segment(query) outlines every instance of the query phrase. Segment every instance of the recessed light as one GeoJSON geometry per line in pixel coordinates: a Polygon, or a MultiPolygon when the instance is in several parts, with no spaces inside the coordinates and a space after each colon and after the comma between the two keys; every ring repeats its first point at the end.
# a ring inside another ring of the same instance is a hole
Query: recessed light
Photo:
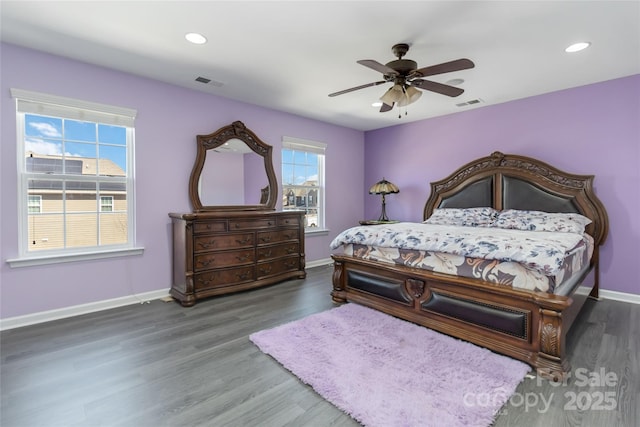
{"type": "Polygon", "coordinates": [[[455,78],[446,82],[447,84],[452,85],[459,85],[463,83],[464,83],[464,79],[459,78],[455,78]]]}
{"type": "Polygon", "coordinates": [[[585,49],[589,47],[591,43],[589,42],[580,42],[572,44],[565,49],[565,52],[571,53],[580,51],[585,49]]]}
{"type": "Polygon", "coordinates": [[[185,36],[186,40],[187,40],[192,43],[197,44],[203,44],[207,42],[207,40],[203,35],[196,33],[187,33],[185,36]]]}

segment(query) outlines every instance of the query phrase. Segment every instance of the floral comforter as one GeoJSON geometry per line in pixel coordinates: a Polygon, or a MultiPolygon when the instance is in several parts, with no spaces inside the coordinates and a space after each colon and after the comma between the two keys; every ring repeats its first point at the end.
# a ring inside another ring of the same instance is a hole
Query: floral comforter
{"type": "Polygon", "coordinates": [[[383,225],[355,227],[345,230],[330,243],[333,250],[343,246],[346,254],[361,258],[431,270],[439,272],[477,278],[493,283],[531,290],[551,292],[566,279],[589,263],[592,252],[592,243],[588,236],[574,233],[558,233],[512,230],[483,227],[463,227],[413,223],[399,223],[383,225]]]}

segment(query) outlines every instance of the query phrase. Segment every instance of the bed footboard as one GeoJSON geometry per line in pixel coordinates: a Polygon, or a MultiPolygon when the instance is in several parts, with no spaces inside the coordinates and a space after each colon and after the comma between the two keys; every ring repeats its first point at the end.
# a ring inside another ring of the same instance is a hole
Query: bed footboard
{"type": "Polygon", "coordinates": [[[517,290],[475,280],[396,265],[386,265],[343,255],[332,255],[334,264],[332,300],[337,303],[353,302],[367,306],[397,317],[479,345],[530,364],[542,375],[549,378],[562,378],[571,370],[565,354],[565,342],[568,331],[588,295],[595,285],[595,275],[592,268],[586,270],[570,295],[562,296],[517,290]]]}

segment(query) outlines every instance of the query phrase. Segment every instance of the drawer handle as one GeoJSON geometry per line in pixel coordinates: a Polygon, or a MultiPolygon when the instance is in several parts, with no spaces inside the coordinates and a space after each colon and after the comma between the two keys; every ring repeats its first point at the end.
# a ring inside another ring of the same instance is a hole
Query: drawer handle
{"type": "Polygon", "coordinates": [[[289,234],[285,234],[285,238],[287,239],[291,239],[295,238],[295,234],[291,235],[289,234]]]}
{"type": "Polygon", "coordinates": [[[286,267],[291,268],[295,267],[297,263],[297,261],[292,261],[290,262],[285,262],[286,267]]]}
{"type": "Polygon", "coordinates": [[[244,261],[250,258],[251,257],[247,254],[242,255],[236,256],[236,259],[240,261],[244,261]]]}
{"type": "Polygon", "coordinates": [[[206,286],[213,282],[213,279],[202,279],[200,280],[203,285],[206,286]]]}
{"type": "Polygon", "coordinates": [[[240,280],[245,280],[249,278],[249,272],[245,272],[247,271],[241,273],[237,273],[236,275],[236,279],[237,278],[240,280]]]}
{"type": "Polygon", "coordinates": [[[211,240],[211,241],[205,242],[201,242],[200,241],[199,246],[204,249],[208,249],[215,246],[216,244],[215,240],[211,240]]]}
{"type": "Polygon", "coordinates": [[[294,247],[287,247],[286,250],[287,254],[291,254],[295,252],[296,250],[296,248],[294,247]]]}
{"type": "Polygon", "coordinates": [[[207,267],[213,263],[214,261],[215,263],[215,258],[209,258],[207,259],[200,262],[200,263],[203,267],[207,267]]]}
{"type": "Polygon", "coordinates": [[[262,237],[260,238],[261,242],[266,243],[270,242],[271,241],[271,237],[262,237]]]}
{"type": "Polygon", "coordinates": [[[272,267],[270,266],[266,266],[268,267],[264,267],[260,268],[260,270],[261,274],[268,274],[272,271],[272,267]]]}
{"type": "Polygon", "coordinates": [[[263,251],[262,254],[263,257],[268,257],[272,256],[272,251],[270,248],[269,250],[263,251]]]}
{"type": "Polygon", "coordinates": [[[250,237],[246,237],[246,238],[242,240],[238,240],[237,238],[236,243],[241,244],[245,244],[250,243],[251,239],[250,237]]]}

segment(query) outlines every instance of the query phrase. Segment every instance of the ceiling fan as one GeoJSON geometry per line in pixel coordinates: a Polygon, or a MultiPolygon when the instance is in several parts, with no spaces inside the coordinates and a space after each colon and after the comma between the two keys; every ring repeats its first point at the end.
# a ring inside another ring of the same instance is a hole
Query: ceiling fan
{"type": "Polygon", "coordinates": [[[356,62],[383,74],[383,80],[362,85],[329,94],[329,98],[361,89],[378,85],[389,82],[395,83],[380,99],[383,103],[380,112],[390,111],[396,103],[399,107],[408,105],[416,101],[423,93],[416,89],[426,90],[452,97],[460,96],[465,90],[456,87],[424,79],[424,77],[472,68],[476,65],[470,59],[459,59],[418,69],[415,61],[403,58],[409,50],[409,45],[403,43],[392,46],[392,51],[398,59],[384,64],[369,59],[356,62]]]}

